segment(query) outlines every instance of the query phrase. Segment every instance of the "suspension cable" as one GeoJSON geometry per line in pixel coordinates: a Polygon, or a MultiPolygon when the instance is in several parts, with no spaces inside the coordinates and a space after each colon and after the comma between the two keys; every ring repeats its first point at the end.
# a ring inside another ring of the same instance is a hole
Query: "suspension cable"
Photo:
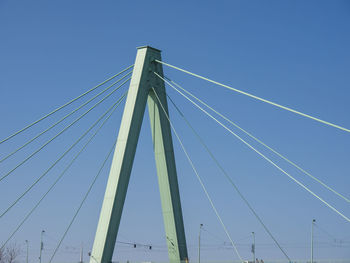
{"type": "Polygon", "coordinates": [[[279,170],[284,174],[286,175],[292,180],[319,200],[335,212],[342,217],[347,221],[350,222],[350,219],[335,208],[307,187],[291,175],[276,164],[270,159],[247,142],[222,123],[209,113],[192,100],[176,88],[169,82],[163,78],[162,78],[166,83],[179,93],[193,104],[203,112],[211,118],[221,126],[233,135],[251,149],[279,170]]]}
{"type": "Polygon", "coordinates": [[[180,68],[158,60],[154,60],[157,62],[167,66],[178,70],[188,74],[207,81],[226,88],[228,89],[236,92],[250,97],[255,99],[269,104],[277,107],[294,113],[311,119],[319,122],[350,133],[350,129],[345,128],[341,126],[323,120],[312,116],[293,109],[276,103],[262,98],[246,92],[240,90],[229,86],[210,79],[199,75],[180,68]]]}
{"type": "MultiPolygon", "coordinates": [[[[87,114],[105,100],[109,97],[116,91],[121,87],[128,81],[132,78],[129,78],[126,80],[121,84],[113,90],[107,95],[93,106],[67,126],[58,133],[44,144],[42,146],[27,157],[20,163],[11,170],[5,174],[5,175],[0,178],[0,182],[5,178],[8,176],[19,167],[29,160],[31,158],[40,151],[51,142],[72,126],[87,114]]],[[[112,85],[116,84],[116,82],[113,84],[112,85]]]]}
{"type": "Polygon", "coordinates": [[[64,156],[76,145],[80,142],[82,138],[83,138],[90,132],[92,128],[96,126],[109,111],[111,111],[114,106],[118,103],[125,97],[127,92],[125,92],[123,96],[119,98],[117,102],[115,103],[102,115],[85,131],[65,152],[45,171],[42,175],[35,180],[33,184],[28,187],[8,208],[0,215],[0,219],[2,217],[15,205],[36,185],[43,177],[47,175],[47,174],[64,156]]]}
{"type": "Polygon", "coordinates": [[[49,263],[51,263],[63,241],[69,230],[76,218],[88,196],[92,189],[96,181],[101,173],[114,148],[117,141],[117,139],[116,139],[113,144],[108,154],[102,164],[97,174],[94,178],[89,187],[77,210],[76,211],[69,224],[60,240],[53,253],[49,261],[49,263]]]}
{"type": "Polygon", "coordinates": [[[291,260],[279,243],[265,224],[255,210],[242,193],[223,167],[206,144],[202,138],[199,134],[184,115],[183,113],[178,107],[172,99],[167,95],[170,101],[173,105],[179,114],[184,120],[185,122],[192,131],[197,138],[208,153],[217,166],[222,172],[226,178],[231,184],[244,202],[260,223],[268,234],[270,236],[277,246],[288,260],[290,262],[292,261],[291,260]]]}
{"type": "Polygon", "coordinates": [[[120,72],[107,79],[89,90],[75,98],[61,106],[37,120],[9,136],[1,141],[0,140],[0,144],[4,143],[5,142],[24,131],[43,120],[50,116],[56,112],[60,110],[74,102],[79,99],[98,88],[99,87],[118,76],[128,70],[134,66],[135,65],[131,65],[120,72]]]}
{"type": "Polygon", "coordinates": [[[303,173],[322,185],[323,186],[346,201],[346,202],[350,202],[350,199],[349,199],[332,188],[314,176],[286,157],[272,148],[250,133],[219,112],[197,97],[190,92],[185,89],[175,82],[171,80],[167,77],[165,77],[166,79],[183,91],[211,110],[231,124],[240,130],[260,144],[262,145],[287,162],[292,165],[303,173]]]}
{"type": "Polygon", "coordinates": [[[51,185],[50,187],[45,193],[38,201],[35,205],[26,215],[11,234],[8,239],[4,242],[0,248],[0,250],[4,248],[6,245],[18,231],[26,221],[36,209],[44,199],[51,191],[61,179],[64,175],[70,168],[80,155],[86,148],[95,137],[112,115],[118,107],[122,101],[121,99],[120,101],[113,105],[114,107],[110,113],[96,130],[94,133],[88,140],[80,150],[62,172],[51,185]]]}
{"type": "Polygon", "coordinates": [[[0,163],[4,161],[32,142],[45,133],[53,128],[67,118],[73,114],[86,105],[99,96],[107,91],[115,85],[130,75],[133,72],[129,72],[121,78],[116,82],[109,86],[105,89],[93,97],[65,116],[45,130],[40,133],[31,139],[15,150],[11,152],[11,153],[4,157],[0,160],[0,163]]]}
{"type": "Polygon", "coordinates": [[[205,186],[190,157],[189,156],[187,151],[183,144],[170,119],[154,88],[152,86],[152,88],[159,103],[177,139],[181,146],[181,147],[185,154],[195,174],[210,203],[213,209],[223,228],[233,247],[235,252],[242,263],[244,262],[238,251],[236,246],[232,239],[215,206],[205,186]]]}

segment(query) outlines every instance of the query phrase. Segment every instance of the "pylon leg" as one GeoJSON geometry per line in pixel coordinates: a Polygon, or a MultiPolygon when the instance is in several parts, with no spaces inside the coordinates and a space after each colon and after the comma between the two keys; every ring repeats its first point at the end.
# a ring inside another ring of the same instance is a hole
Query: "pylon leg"
{"type": "MultiPolygon", "coordinates": [[[[167,242],[169,257],[170,262],[184,262],[188,258],[181,205],[177,177],[174,154],[170,126],[168,121],[152,90],[150,91],[148,99],[148,104],[150,120],[152,129],[152,133],[155,156],[160,193],[162,206],[162,210],[167,242]]],[[[157,87],[156,90],[158,96],[163,106],[167,110],[167,105],[164,87],[157,87]]]]}

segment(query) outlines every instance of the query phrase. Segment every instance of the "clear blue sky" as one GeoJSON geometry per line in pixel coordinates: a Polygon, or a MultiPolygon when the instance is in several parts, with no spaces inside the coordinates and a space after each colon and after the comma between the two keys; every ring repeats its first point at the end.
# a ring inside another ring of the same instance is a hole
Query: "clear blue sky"
{"type": "MultiPolygon", "coordinates": [[[[93,1],[16,1],[0,0],[0,87],[1,91],[0,116],[0,139],[7,136],[134,62],[137,46],[150,45],[162,50],[163,60],[248,92],[349,128],[350,70],[350,1],[93,1]]],[[[168,87],[169,93],[191,121],[292,259],[309,259],[311,222],[314,217],[318,225],[333,237],[315,228],[315,258],[350,258],[350,224],[321,203],[189,104],[168,87]]],[[[350,197],[350,134],[281,110],[167,68],[165,74],[217,108],[246,129],[346,196],[350,197]]],[[[40,233],[45,228],[43,261],[47,261],[118,132],[122,109],[120,109],[86,152],[12,240],[22,247],[21,259],[24,259],[24,239],[30,242],[30,263],[37,262],[40,233]]],[[[148,117],[144,120],[120,228],[118,240],[154,245],[152,251],[118,244],[113,260],[167,260],[166,247],[148,117]]],[[[171,106],[170,114],[212,197],[243,257],[250,260],[251,231],[256,233],[256,252],[258,259],[285,259],[231,187],[171,106]]],[[[232,250],[223,245],[227,239],[177,142],[174,142],[182,204],[190,259],[197,260],[197,240],[199,224],[203,223],[208,232],[203,232],[203,260],[220,260],[237,259],[232,250]]],[[[112,103],[110,99],[83,121],[0,184],[1,212],[71,143],[112,103]]],[[[109,162],[64,242],[56,258],[56,262],[78,261],[79,256],[77,248],[84,242],[85,255],[91,249],[108,174],[109,162]]],[[[69,155],[22,201],[0,220],[0,242],[2,243],[19,221],[52,182],[73,155],[69,155]]],[[[273,157],[284,168],[350,217],[349,205],[283,162],[273,157]]],[[[76,104],[0,147],[2,157],[78,105],[76,104]]],[[[2,175],[42,143],[59,131],[58,127],[27,149],[2,164],[0,170],[2,175]]]]}

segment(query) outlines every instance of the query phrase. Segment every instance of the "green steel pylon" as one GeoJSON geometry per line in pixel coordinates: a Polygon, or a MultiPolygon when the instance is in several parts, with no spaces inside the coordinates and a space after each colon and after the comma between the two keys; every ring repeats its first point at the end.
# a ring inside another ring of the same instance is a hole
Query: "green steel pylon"
{"type": "Polygon", "coordinates": [[[153,71],[163,76],[162,65],[153,60],[161,60],[160,51],[147,46],[138,48],[136,59],[119,132],[117,142],[98,224],[91,256],[90,263],[107,263],[111,262],[125,199],[139,135],[144,113],[147,101],[151,125],[156,164],[161,200],[169,257],[171,263],[187,262],[188,257],[177,177],[170,125],[152,89],[155,89],[163,106],[168,111],[164,82],[155,76],[153,71]]]}

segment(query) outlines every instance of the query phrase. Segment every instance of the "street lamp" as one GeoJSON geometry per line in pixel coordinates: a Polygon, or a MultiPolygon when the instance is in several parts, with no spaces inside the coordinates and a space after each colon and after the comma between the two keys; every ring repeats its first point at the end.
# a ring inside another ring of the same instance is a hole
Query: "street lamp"
{"type": "Polygon", "coordinates": [[[201,230],[203,226],[203,224],[200,224],[199,229],[199,241],[198,256],[198,263],[200,263],[200,248],[201,234],[201,230]]]}
{"type": "Polygon", "coordinates": [[[312,220],[311,235],[311,263],[313,263],[313,237],[314,225],[316,221],[315,219],[312,220]]]}
{"type": "Polygon", "coordinates": [[[42,230],[41,233],[40,249],[39,262],[40,263],[41,263],[42,256],[43,244],[43,235],[45,232],[45,230],[42,230]]]}
{"type": "Polygon", "coordinates": [[[81,245],[80,255],[80,259],[79,263],[83,263],[83,242],[81,245]]]}
{"type": "Polygon", "coordinates": [[[28,253],[29,247],[28,240],[25,240],[26,244],[26,263],[28,263],[28,253]]]}
{"type": "Polygon", "coordinates": [[[256,233],[252,232],[253,238],[252,251],[253,255],[253,259],[252,263],[256,262],[255,261],[255,234],[256,233]]]}

